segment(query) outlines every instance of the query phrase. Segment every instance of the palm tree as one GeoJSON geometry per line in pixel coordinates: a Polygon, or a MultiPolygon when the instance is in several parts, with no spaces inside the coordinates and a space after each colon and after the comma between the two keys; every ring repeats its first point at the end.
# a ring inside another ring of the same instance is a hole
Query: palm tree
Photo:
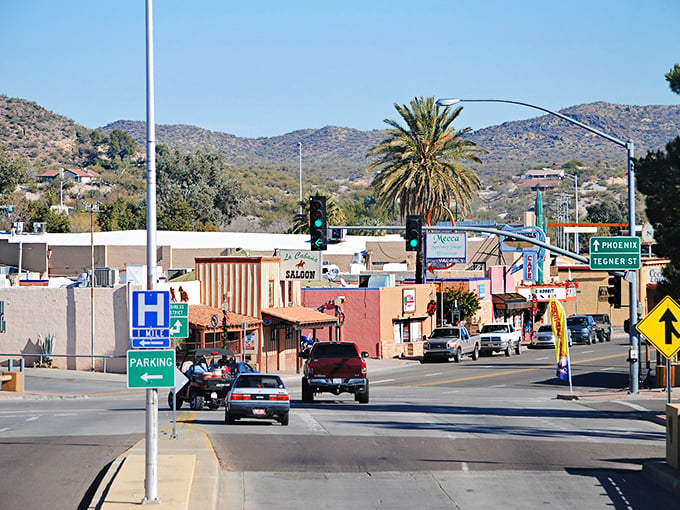
{"type": "Polygon", "coordinates": [[[424,216],[434,209],[437,214],[454,202],[463,213],[469,211],[471,202],[480,185],[477,175],[463,164],[463,160],[481,162],[477,155],[486,152],[473,142],[463,138],[472,128],[456,130],[452,124],[462,110],[462,106],[440,108],[431,96],[427,98],[419,97],[411,101],[410,106],[395,104],[396,109],[406,123],[406,129],[390,118],[383,121],[391,127],[383,132],[389,137],[368,152],[367,156],[381,156],[369,166],[369,170],[380,169],[371,185],[380,204],[393,210],[398,208],[402,221],[408,213],[424,216]]]}

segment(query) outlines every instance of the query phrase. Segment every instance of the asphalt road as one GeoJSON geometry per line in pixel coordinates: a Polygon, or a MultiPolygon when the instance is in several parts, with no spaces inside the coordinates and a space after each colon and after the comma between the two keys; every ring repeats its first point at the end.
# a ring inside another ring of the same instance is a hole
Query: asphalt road
{"type": "MultiPolygon", "coordinates": [[[[519,356],[466,359],[459,363],[405,363],[402,367],[371,373],[371,403],[358,405],[350,395],[321,395],[313,405],[301,403],[299,376],[288,380],[293,401],[289,427],[252,420],[229,426],[223,423],[224,410],[183,411],[178,417],[208,432],[221,463],[220,507],[245,509],[326,508],[533,508],[538,507],[583,508],[674,508],[678,497],[650,483],[640,470],[643,462],[665,457],[665,428],[651,420],[665,405],[665,398],[653,400],[628,396],[627,341],[617,337],[610,343],[572,348],[574,392],[603,392],[602,398],[575,400],[556,399],[558,394],[569,394],[569,385],[556,379],[553,350],[526,350],[519,356]]],[[[3,508],[81,508],[107,465],[144,435],[144,391],[126,391],[123,375],[102,376],[84,386],[76,375],[27,371],[26,390],[60,392],[66,398],[1,401],[0,410],[0,488],[3,508]]],[[[159,421],[162,428],[171,424],[172,414],[165,407],[161,390],[159,421]]]]}
{"type": "Polygon", "coordinates": [[[627,343],[621,338],[607,343],[572,348],[574,391],[607,391],[607,398],[591,400],[557,400],[557,394],[569,394],[569,384],[556,380],[554,351],[525,350],[521,356],[483,358],[455,363],[411,363],[404,367],[371,376],[371,402],[366,405],[356,404],[350,395],[319,395],[315,404],[303,404],[299,399],[299,382],[289,384],[293,399],[290,426],[254,421],[228,426],[222,423],[223,413],[200,412],[190,419],[208,432],[222,465],[221,500],[230,503],[225,507],[251,509],[316,507],[323,508],[525,508],[548,507],[573,508],[671,508],[678,503],[674,494],[655,488],[652,507],[648,479],[641,474],[642,462],[665,457],[665,428],[650,420],[656,412],[634,402],[624,389],[628,386],[627,343]]]}

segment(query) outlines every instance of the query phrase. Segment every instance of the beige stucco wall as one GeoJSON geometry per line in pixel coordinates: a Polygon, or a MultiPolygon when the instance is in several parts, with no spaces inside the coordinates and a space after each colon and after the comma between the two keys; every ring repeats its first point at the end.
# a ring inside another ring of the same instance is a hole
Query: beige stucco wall
{"type": "MultiPolygon", "coordinates": [[[[91,368],[92,341],[91,326],[91,288],[81,288],[11,287],[0,290],[0,300],[4,302],[4,315],[6,323],[6,332],[0,335],[0,362],[5,362],[10,354],[39,354],[38,335],[55,334],[54,354],[79,354],[88,356],[77,358],[54,357],[53,365],[59,368],[86,370],[91,368]]],[[[94,288],[95,327],[94,350],[95,355],[125,355],[128,347],[127,286],[119,286],[115,288],[94,288]]],[[[107,371],[125,373],[125,358],[107,359],[107,371]]],[[[102,370],[103,364],[101,358],[97,358],[95,364],[96,370],[102,370]]],[[[29,367],[38,357],[26,357],[26,363],[29,367]]],[[[19,357],[11,356],[18,362],[19,357]]]]}

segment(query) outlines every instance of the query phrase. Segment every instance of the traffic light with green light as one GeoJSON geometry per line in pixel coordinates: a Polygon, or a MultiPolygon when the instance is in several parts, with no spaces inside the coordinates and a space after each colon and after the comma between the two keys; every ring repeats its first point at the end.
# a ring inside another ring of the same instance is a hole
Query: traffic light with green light
{"type": "Polygon", "coordinates": [[[421,251],[422,235],[422,218],[418,215],[407,215],[406,220],[405,231],[406,251],[421,251]]]}
{"type": "Polygon", "coordinates": [[[323,251],[327,249],[327,235],[328,231],[327,226],[326,196],[311,196],[309,204],[310,222],[310,238],[312,251],[323,251]]]}

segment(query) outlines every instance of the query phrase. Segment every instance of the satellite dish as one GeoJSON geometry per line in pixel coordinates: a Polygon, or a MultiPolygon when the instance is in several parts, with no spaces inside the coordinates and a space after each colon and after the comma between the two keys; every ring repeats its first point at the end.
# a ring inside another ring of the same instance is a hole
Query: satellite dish
{"type": "Polygon", "coordinates": [[[326,269],[326,276],[329,281],[334,282],[336,281],[340,273],[339,268],[337,265],[331,264],[326,269]]]}

